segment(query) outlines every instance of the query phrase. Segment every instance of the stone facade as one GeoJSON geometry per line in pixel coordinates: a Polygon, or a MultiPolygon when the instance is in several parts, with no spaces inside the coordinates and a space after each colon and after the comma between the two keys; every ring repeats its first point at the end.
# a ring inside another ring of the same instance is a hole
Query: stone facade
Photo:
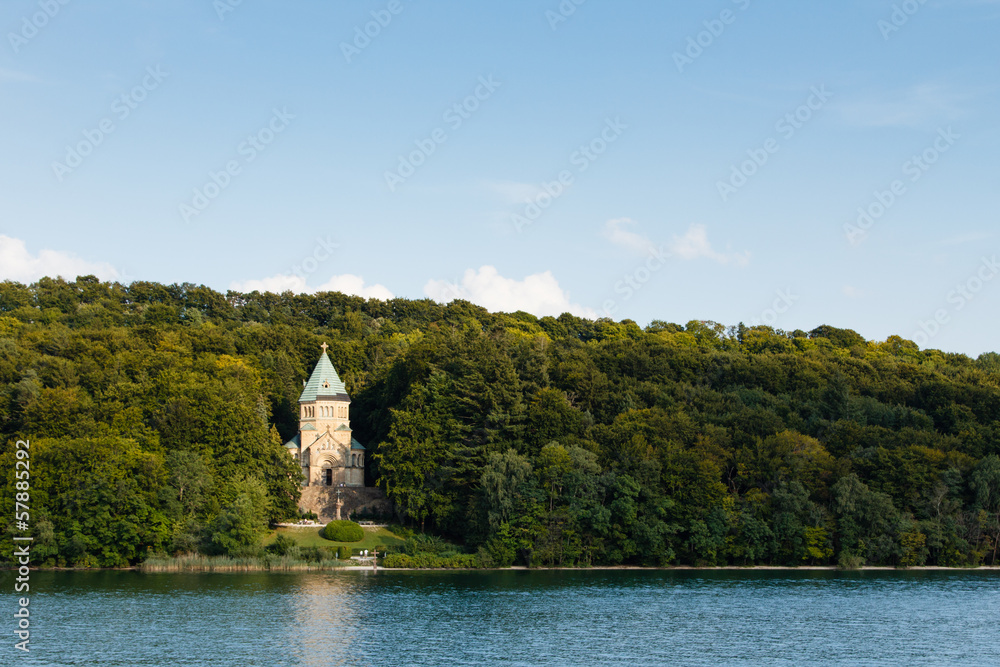
{"type": "Polygon", "coordinates": [[[285,445],[288,451],[301,465],[305,487],[323,487],[335,489],[343,487],[365,487],[364,469],[366,454],[364,446],[352,437],[349,411],[351,402],[344,386],[326,352],[327,346],[324,342],[322,354],[304,388],[299,400],[300,410],[300,433],[285,445]]]}
{"type": "Polygon", "coordinates": [[[314,512],[318,517],[318,522],[325,523],[338,518],[337,509],[338,495],[341,505],[339,518],[346,519],[354,512],[368,512],[385,515],[391,513],[392,505],[384,496],[380,489],[373,487],[342,487],[311,486],[303,489],[299,505],[304,510],[314,512]]]}

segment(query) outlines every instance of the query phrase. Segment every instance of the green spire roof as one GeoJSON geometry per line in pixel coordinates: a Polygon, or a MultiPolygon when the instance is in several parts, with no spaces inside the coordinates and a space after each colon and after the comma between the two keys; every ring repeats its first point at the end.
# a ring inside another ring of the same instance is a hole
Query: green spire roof
{"type": "Polygon", "coordinates": [[[326,353],[326,347],[324,343],[323,352],[300,397],[299,402],[315,401],[318,396],[334,396],[340,394],[347,395],[346,388],[326,353]]]}

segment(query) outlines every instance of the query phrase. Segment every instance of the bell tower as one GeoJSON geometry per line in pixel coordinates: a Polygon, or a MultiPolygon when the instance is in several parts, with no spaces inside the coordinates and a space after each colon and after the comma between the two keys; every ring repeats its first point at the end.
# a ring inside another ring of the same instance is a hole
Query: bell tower
{"type": "Polygon", "coordinates": [[[285,445],[293,456],[297,454],[305,480],[304,486],[364,486],[364,447],[352,437],[349,413],[351,400],[342,381],[327,354],[328,346],[325,342],[321,345],[322,353],[300,396],[300,427],[298,436],[285,445]]]}

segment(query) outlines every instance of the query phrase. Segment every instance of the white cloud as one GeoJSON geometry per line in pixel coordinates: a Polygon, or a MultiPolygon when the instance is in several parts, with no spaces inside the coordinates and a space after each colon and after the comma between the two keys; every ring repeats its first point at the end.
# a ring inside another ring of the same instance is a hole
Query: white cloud
{"type": "Polygon", "coordinates": [[[350,274],[345,274],[331,277],[328,281],[315,288],[308,286],[304,277],[292,274],[280,274],[258,280],[235,281],[229,286],[232,290],[247,293],[255,291],[264,292],[280,293],[290,291],[297,294],[335,291],[368,299],[373,298],[383,300],[395,298],[389,289],[380,284],[366,286],[362,277],[350,274]]]}
{"type": "Polygon", "coordinates": [[[366,286],[362,277],[351,274],[344,274],[337,276],[333,276],[325,283],[319,287],[316,291],[337,291],[366,298],[372,298],[382,300],[389,300],[395,297],[388,288],[380,284],[366,286]]]}
{"type": "Polygon", "coordinates": [[[739,253],[715,251],[708,239],[707,228],[703,225],[693,224],[684,235],[673,237],[670,243],[657,247],[650,238],[623,228],[637,223],[627,218],[611,219],[605,225],[604,235],[614,244],[627,249],[637,254],[646,255],[656,250],[672,258],[689,261],[701,259],[708,259],[724,264],[732,263],[738,266],[746,266],[749,262],[750,254],[747,250],[739,253]]]}
{"type": "Polygon", "coordinates": [[[29,252],[24,241],[0,234],[0,280],[10,280],[25,283],[32,283],[43,277],[62,277],[68,280],[72,280],[79,276],[94,275],[103,280],[115,280],[119,278],[119,272],[109,264],[104,262],[90,262],[79,258],[68,252],[45,249],[38,252],[37,257],[29,252]]]}
{"type": "Polygon", "coordinates": [[[495,267],[487,265],[477,270],[467,269],[460,283],[432,280],[428,281],[423,292],[430,298],[444,304],[456,299],[464,299],[495,312],[514,312],[520,310],[539,316],[557,316],[567,312],[583,317],[595,319],[597,315],[593,309],[571,303],[569,293],[562,289],[550,271],[527,276],[521,281],[501,276],[495,267]]]}
{"type": "Polygon", "coordinates": [[[694,260],[704,258],[713,260],[722,264],[734,263],[738,266],[746,266],[749,262],[750,252],[746,251],[739,253],[724,253],[714,250],[709,242],[705,225],[695,224],[681,237],[674,236],[672,241],[668,246],[670,254],[684,260],[694,260]]]}
{"type": "Polygon", "coordinates": [[[936,83],[924,83],[902,90],[879,92],[864,98],[842,101],[838,106],[842,116],[848,123],[868,127],[897,127],[924,128],[962,118],[965,114],[965,103],[973,96],[936,83]]]}
{"type": "Polygon", "coordinates": [[[616,218],[608,221],[605,225],[604,235],[613,243],[630,250],[639,254],[647,254],[656,247],[650,239],[634,232],[623,229],[624,226],[637,224],[629,218],[616,218]]]}

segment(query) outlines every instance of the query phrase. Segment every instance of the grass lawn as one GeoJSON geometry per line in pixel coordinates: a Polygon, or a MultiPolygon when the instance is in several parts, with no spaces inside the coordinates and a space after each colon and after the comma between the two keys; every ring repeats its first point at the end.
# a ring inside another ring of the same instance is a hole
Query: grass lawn
{"type": "Polygon", "coordinates": [[[323,538],[320,533],[323,527],[279,527],[265,538],[264,542],[265,546],[274,541],[279,533],[292,538],[302,547],[308,547],[312,546],[337,548],[342,545],[354,550],[373,549],[380,545],[386,546],[401,545],[405,541],[385,528],[365,528],[365,538],[358,542],[348,543],[331,541],[323,538]]]}

